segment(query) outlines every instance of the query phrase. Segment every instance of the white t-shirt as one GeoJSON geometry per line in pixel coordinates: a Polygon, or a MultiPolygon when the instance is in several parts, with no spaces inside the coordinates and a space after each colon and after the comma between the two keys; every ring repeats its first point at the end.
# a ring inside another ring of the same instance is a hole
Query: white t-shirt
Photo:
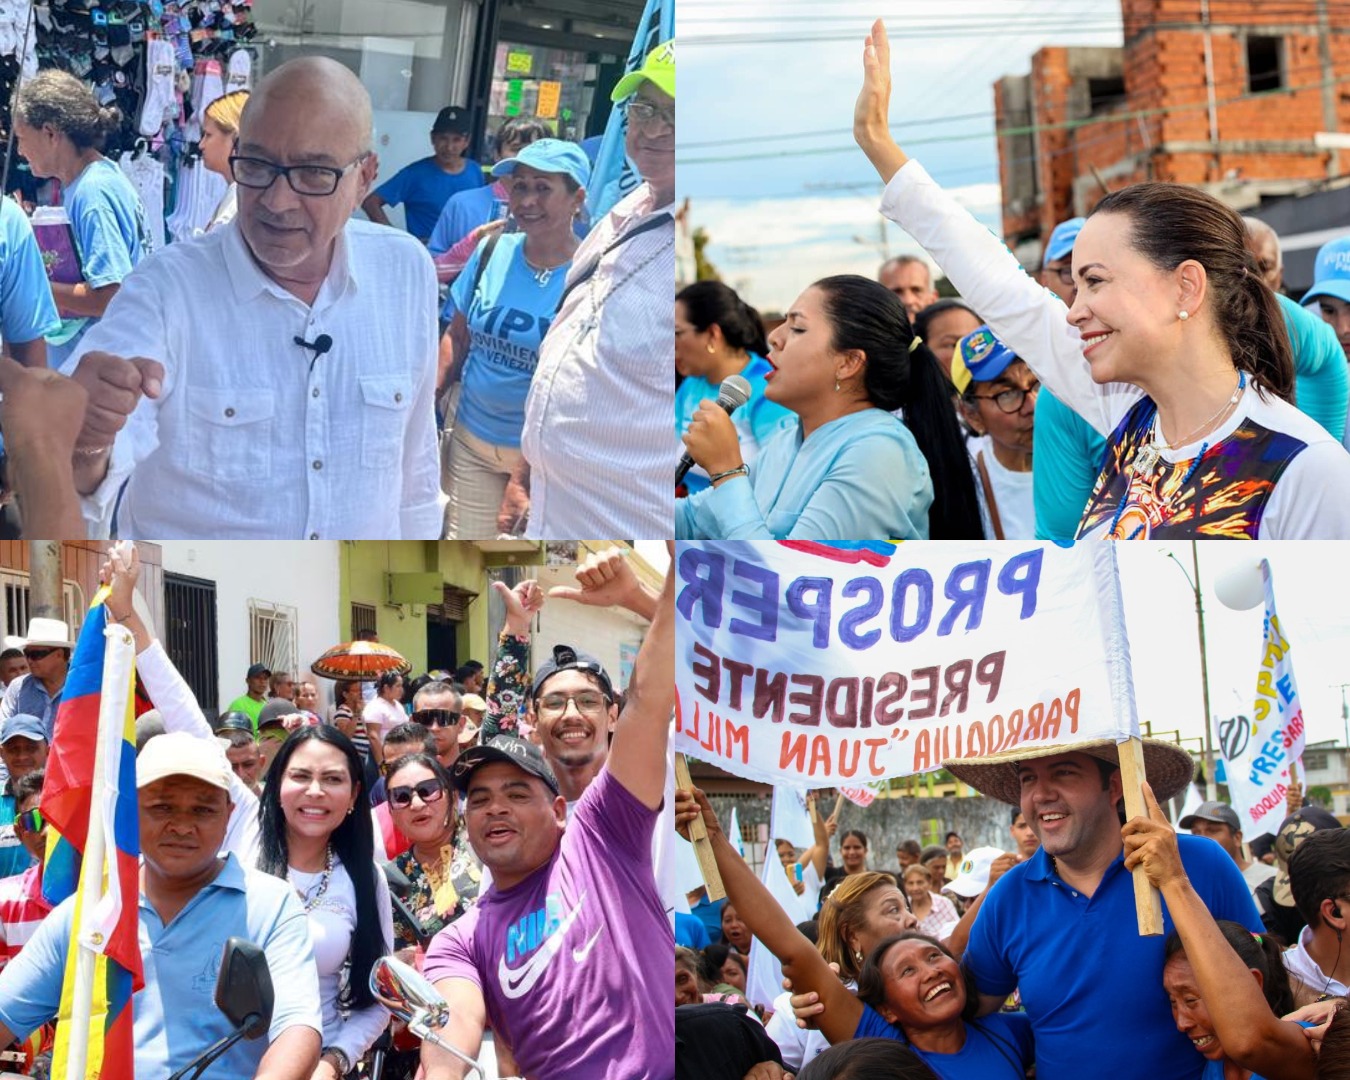
{"type": "MultiPolygon", "coordinates": [[[[765,1025],[766,1033],[779,1046],[784,1066],[795,1074],[807,1063],[830,1047],[830,1042],[819,1030],[799,1028],[790,1002],[791,992],[785,991],[772,1002],[773,1012],[765,1025]]],[[[845,980],[844,985],[850,990],[856,990],[856,983],[852,980],[845,980]]]]}
{"type": "MultiPolygon", "coordinates": [[[[1000,340],[1028,364],[1050,392],[1108,438],[1144,394],[1139,387],[1125,383],[1096,384],[1083,355],[1080,331],[1068,322],[1063,301],[1028,276],[1002,242],[931,179],[921,165],[911,160],[894,175],[884,193],[880,211],[923,245],[965,299],[979,312],[1000,340]]],[[[1245,432],[1226,446],[1240,463],[1243,439],[1268,433],[1288,436],[1305,444],[1289,461],[1272,486],[1256,531],[1259,539],[1340,539],[1350,535],[1350,453],[1316,422],[1283,400],[1263,397],[1248,385],[1229,420],[1204,440],[1211,450],[1249,419],[1245,432]]],[[[1203,444],[1198,441],[1163,453],[1161,460],[1171,464],[1193,461],[1203,444]]],[[[1086,536],[1099,539],[1110,530],[1110,517],[1090,529],[1086,536]]],[[[1186,496],[1185,484],[1171,495],[1171,507],[1186,496]]],[[[1206,467],[1222,471],[1225,462],[1206,459],[1206,467]]],[[[1177,537],[1188,531],[1183,523],[1169,533],[1177,537]]]]}
{"type": "Polygon", "coordinates": [[[993,539],[992,514],[989,510],[984,489],[976,462],[981,453],[993,489],[1004,540],[1035,540],[1035,516],[1032,485],[1033,475],[1032,471],[1015,472],[1001,465],[996,457],[991,436],[985,435],[966,442],[970,457],[987,538],[993,539]]]}
{"type": "Polygon", "coordinates": [[[1275,876],[1276,871],[1274,867],[1259,860],[1253,859],[1248,867],[1242,871],[1242,875],[1250,890],[1254,891],[1260,883],[1275,876]]]}

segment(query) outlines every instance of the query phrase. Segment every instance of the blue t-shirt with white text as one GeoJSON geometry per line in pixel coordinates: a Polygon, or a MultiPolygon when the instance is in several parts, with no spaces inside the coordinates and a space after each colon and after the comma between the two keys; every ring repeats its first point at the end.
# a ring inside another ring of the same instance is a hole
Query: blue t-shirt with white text
{"type": "Polygon", "coordinates": [[[478,246],[448,294],[442,315],[449,322],[458,311],[465,315],[470,335],[470,348],[463,370],[463,385],[457,420],[473,435],[497,446],[519,448],[527,398],[543,338],[559,308],[570,263],[555,267],[542,285],[524,258],[525,234],[501,234],[475,293],[471,294],[486,241],[478,246]]]}

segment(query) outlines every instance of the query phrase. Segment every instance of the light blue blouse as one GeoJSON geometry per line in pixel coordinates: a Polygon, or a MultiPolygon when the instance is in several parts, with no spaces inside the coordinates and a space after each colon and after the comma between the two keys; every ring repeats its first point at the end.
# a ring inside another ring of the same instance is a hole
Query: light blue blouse
{"type": "Polygon", "coordinates": [[[676,537],[683,539],[928,539],[928,512],[934,497],[928,466],[911,433],[899,419],[881,409],[869,408],[826,423],[804,440],[797,417],[764,444],[748,478],[738,476],[676,503],[676,537]]]}

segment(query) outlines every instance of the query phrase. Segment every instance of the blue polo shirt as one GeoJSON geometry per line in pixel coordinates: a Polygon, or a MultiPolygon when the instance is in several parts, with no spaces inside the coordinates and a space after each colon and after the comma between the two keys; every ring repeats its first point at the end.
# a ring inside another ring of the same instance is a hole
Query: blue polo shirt
{"type": "MultiPolygon", "coordinates": [[[[134,1052],[138,1075],[162,1077],[176,1071],[233,1029],[213,1000],[214,990],[225,941],[235,935],[259,945],[265,951],[276,1000],[268,1039],[242,1040],[208,1069],[211,1080],[253,1080],[270,1042],[291,1026],[304,1026],[322,1032],[318,979],[308,919],[288,882],[241,866],[231,854],[222,870],[166,926],[142,895],[139,907],[139,939],[144,965],[145,988],[132,998],[134,1052]]],[[[0,1021],[20,1040],[57,1014],[73,913],[73,896],[52,911],[23,950],[0,973],[0,1021]]]]}
{"type": "MultiPolygon", "coordinates": [[[[966,1023],[966,1040],[961,1049],[953,1054],[926,1051],[908,1044],[943,1080],[1023,1080],[1034,1058],[1034,1046],[1030,1022],[1025,1014],[1000,1012],[966,1023]]],[[[864,1010],[853,1038],[875,1037],[896,1039],[908,1043],[903,1031],[888,1022],[870,1005],[864,1003],[864,1010]]]]}
{"type": "Polygon", "coordinates": [[[13,199],[0,199],[0,335],[7,342],[26,343],[54,332],[60,324],[40,250],[27,217],[13,199]]]}
{"type": "MultiPolygon", "coordinates": [[[[1035,1035],[1037,1080],[1077,1080],[1092,1071],[1091,1063],[1131,1062],[1130,1075],[1155,1080],[1198,1080],[1205,1061],[1176,1028],[1162,983],[1164,941],[1174,926],[1164,903],[1164,934],[1153,938],[1138,935],[1132,879],[1120,855],[1108,867],[1096,892],[1089,898],[1061,881],[1043,847],[1033,857],[1009,870],[986,897],[973,926],[964,959],[982,994],[1005,996],[1018,988],[1035,1035]]],[[[1194,888],[1216,919],[1230,919],[1260,933],[1264,927],[1238,867],[1217,843],[1207,838],[1181,835],[1177,838],[1183,864],[1194,888]]]]}
{"type": "Polygon", "coordinates": [[[471,159],[464,159],[464,168],[458,173],[447,173],[438,165],[433,155],[406,166],[377,188],[376,192],[387,204],[404,206],[407,231],[425,243],[435,227],[440,213],[451,197],[460,192],[484,186],[485,179],[481,164],[471,159]]]}

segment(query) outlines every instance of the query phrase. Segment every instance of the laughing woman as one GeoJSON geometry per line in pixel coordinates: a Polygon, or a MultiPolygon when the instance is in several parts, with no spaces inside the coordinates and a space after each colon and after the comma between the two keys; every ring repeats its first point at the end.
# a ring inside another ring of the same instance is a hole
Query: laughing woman
{"type": "Polygon", "coordinates": [[[297,728],[282,745],[271,765],[260,802],[261,851],[258,868],[291,882],[308,916],[319,976],[323,1023],[323,1050],[312,1080],[339,1080],[347,1075],[389,1022],[389,1013],[374,999],[368,984],[374,961],[391,951],[393,939],[390,897],[384,874],[374,865],[372,819],[362,778],[362,763],[351,741],[334,728],[322,725],[297,728]]]}
{"type": "Polygon", "coordinates": [[[885,938],[871,951],[862,967],[856,996],[846,988],[818,950],[798,930],[726,838],[702,791],[676,792],[676,829],[686,837],[689,823],[701,813],[729,902],[737,905],[754,936],[779,959],[797,994],[817,993],[825,1011],[817,1017],[821,1032],[833,1043],[871,1035],[906,1041],[944,1080],[1023,1080],[1034,1059],[1030,1023],[1025,1014],[997,1013],[976,1021],[979,998],[970,979],[944,946],[929,936],[909,931],[885,938]]]}
{"type": "Polygon", "coordinates": [[[1175,183],[1139,183],[1103,198],[1084,224],[1071,253],[1078,292],[1072,308],[1028,277],[1002,243],[937,186],[897,145],[889,133],[890,55],[884,27],[878,20],[864,47],[864,84],[855,108],[854,137],[886,185],[881,211],[921,242],[961,294],[1058,399],[1071,407],[1108,440],[1101,470],[1078,530],[1079,538],[1342,538],[1350,534],[1350,456],[1321,426],[1292,406],[1293,372],[1289,339],[1278,303],[1246,249],[1244,223],[1236,213],[1206,193],[1175,183]]]}
{"type": "Polygon", "coordinates": [[[711,487],[680,502],[676,509],[677,538],[838,540],[860,538],[925,539],[979,538],[982,534],[977,501],[967,457],[950,403],[951,389],[931,352],[914,334],[900,299],[876,282],[847,274],[817,281],[797,298],[783,323],[771,335],[765,398],[793,412],[791,422],[766,441],[752,467],[745,465],[733,420],[713,402],[705,401],[694,415],[683,438],[691,457],[709,474],[711,487]]]}

